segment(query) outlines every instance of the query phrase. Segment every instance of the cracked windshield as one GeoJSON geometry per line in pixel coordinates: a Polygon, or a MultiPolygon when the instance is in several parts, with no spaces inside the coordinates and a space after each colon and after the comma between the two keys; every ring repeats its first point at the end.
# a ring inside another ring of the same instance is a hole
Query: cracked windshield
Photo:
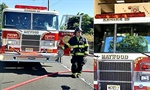
{"type": "Polygon", "coordinates": [[[3,27],[6,28],[14,28],[28,30],[28,29],[37,30],[58,30],[58,16],[56,15],[43,14],[33,13],[29,13],[13,12],[5,12],[4,17],[4,23],[3,27]]]}
{"type": "Polygon", "coordinates": [[[103,25],[99,25],[95,26],[95,28],[98,27],[100,28],[98,32],[98,30],[96,31],[95,29],[95,42],[96,46],[98,43],[99,45],[100,46],[96,47],[95,52],[115,52],[113,51],[115,47],[116,49],[115,53],[116,52],[121,53],[130,53],[134,52],[135,53],[146,52],[150,52],[150,23],[139,23],[135,24],[117,24],[117,31],[116,44],[114,48],[114,36],[115,25],[113,24],[103,25]],[[98,35],[99,37],[99,38],[97,37],[98,35]]]}

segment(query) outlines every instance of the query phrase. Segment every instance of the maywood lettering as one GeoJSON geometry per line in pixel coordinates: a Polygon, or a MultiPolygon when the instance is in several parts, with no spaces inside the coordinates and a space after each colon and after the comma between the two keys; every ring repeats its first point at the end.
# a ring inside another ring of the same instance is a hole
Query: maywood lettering
{"type": "Polygon", "coordinates": [[[39,31],[24,31],[24,33],[31,34],[39,34],[39,31]]]}
{"type": "Polygon", "coordinates": [[[128,55],[102,55],[102,59],[128,59],[128,55]]]}
{"type": "Polygon", "coordinates": [[[104,18],[103,21],[129,21],[131,19],[127,18],[123,18],[125,19],[121,18],[104,18]]]}

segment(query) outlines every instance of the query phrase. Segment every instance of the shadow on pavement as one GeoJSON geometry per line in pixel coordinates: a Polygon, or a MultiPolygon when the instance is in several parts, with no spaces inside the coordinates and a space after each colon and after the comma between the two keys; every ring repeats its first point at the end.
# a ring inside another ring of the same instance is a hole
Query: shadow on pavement
{"type": "Polygon", "coordinates": [[[19,62],[20,63],[14,62],[0,62],[0,73],[10,73],[23,74],[27,74],[40,76],[43,75],[48,74],[48,72],[44,69],[40,63],[37,63],[33,62],[35,63],[31,62],[33,63],[19,62]]]}
{"type": "Polygon", "coordinates": [[[62,90],[70,90],[70,87],[65,85],[63,85],[61,86],[62,90]]]}
{"type": "Polygon", "coordinates": [[[55,74],[51,76],[48,77],[55,77],[53,78],[60,77],[71,77],[71,74],[67,74],[69,73],[65,74],[55,74]]]}

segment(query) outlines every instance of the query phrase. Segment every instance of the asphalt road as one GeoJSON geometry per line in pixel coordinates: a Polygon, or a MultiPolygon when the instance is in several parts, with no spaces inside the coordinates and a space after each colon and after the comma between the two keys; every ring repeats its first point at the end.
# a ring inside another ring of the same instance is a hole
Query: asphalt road
{"type": "Polygon", "coordinates": [[[82,76],[79,78],[73,79],[75,78],[71,78],[71,74],[69,70],[71,66],[70,61],[71,57],[67,56],[64,56],[62,59],[62,63],[22,63],[17,63],[11,62],[13,63],[8,63],[0,62],[0,90],[94,90],[93,87],[93,78],[94,76],[92,70],[93,72],[93,58],[91,57],[87,57],[87,62],[85,66],[83,67],[83,71],[87,71],[86,72],[82,72],[82,76]],[[60,72],[58,73],[56,75],[56,72],[60,72]],[[63,71],[65,72],[62,72],[63,71]]]}

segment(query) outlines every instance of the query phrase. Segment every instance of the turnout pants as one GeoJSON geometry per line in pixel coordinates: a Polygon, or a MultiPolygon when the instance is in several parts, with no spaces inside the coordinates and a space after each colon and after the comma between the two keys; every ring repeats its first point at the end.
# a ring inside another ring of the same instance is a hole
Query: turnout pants
{"type": "Polygon", "coordinates": [[[82,72],[82,68],[83,66],[86,62],[85,58],[82,56],[73,56],[71,60],[72,66],[71,67],[72,73],[81,73],[82,72]]]}

